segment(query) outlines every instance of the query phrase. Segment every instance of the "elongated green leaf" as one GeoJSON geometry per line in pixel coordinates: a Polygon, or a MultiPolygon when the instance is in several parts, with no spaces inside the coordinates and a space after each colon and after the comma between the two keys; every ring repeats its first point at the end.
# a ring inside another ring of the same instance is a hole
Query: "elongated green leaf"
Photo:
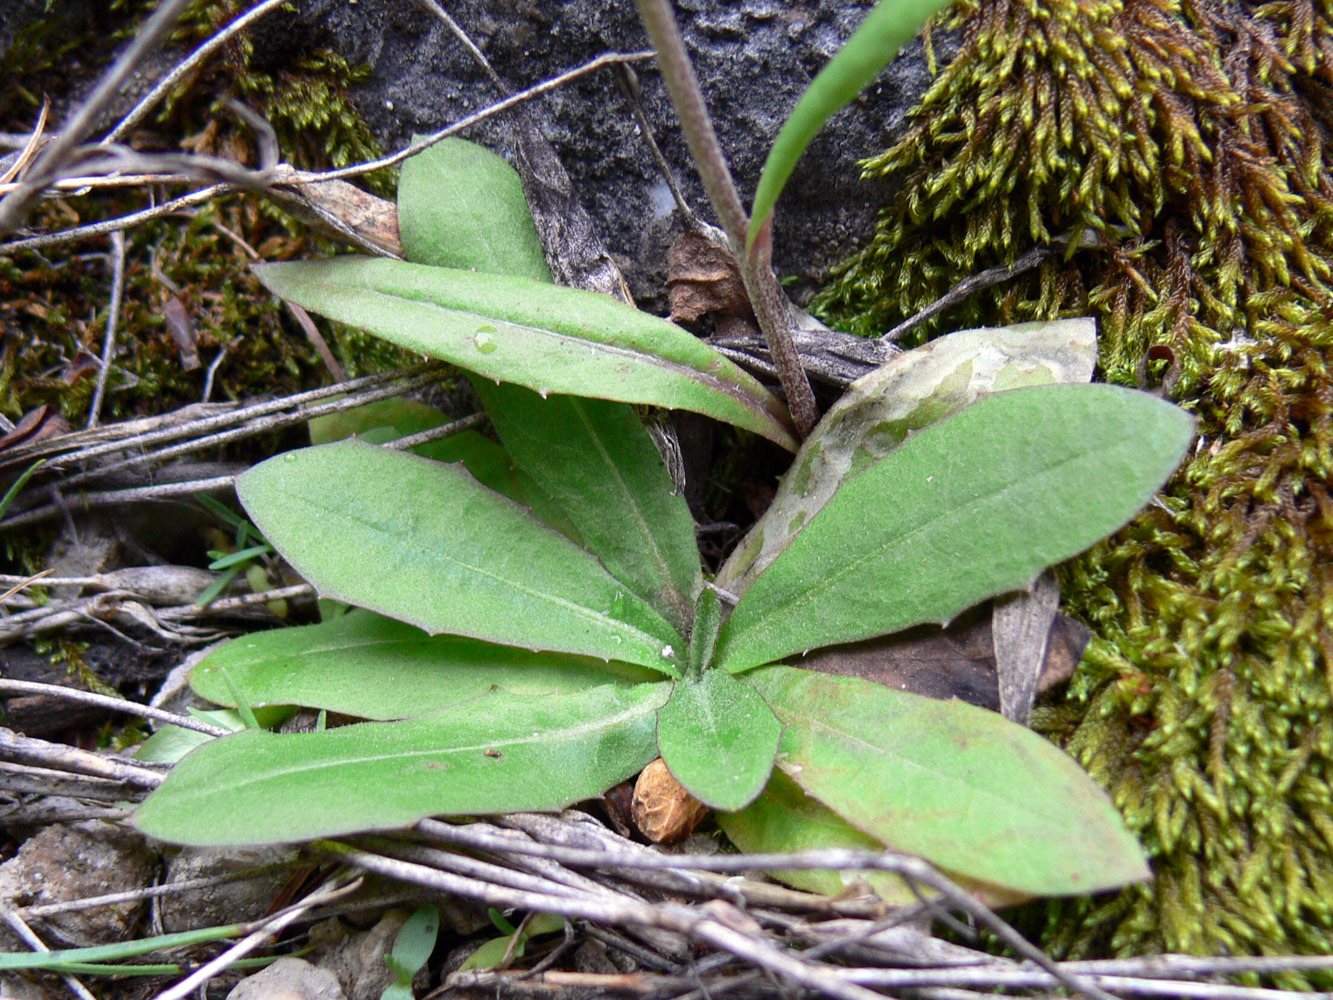
{"type": "Polygon", "coordinates": [[[390,954],[386,959],[399,982],[409,986],[414,975],[428,963],[437,941],[440,924],[440,914],[438,908],[432,905],[426,905],[417,909],[402,926],[397,934],[390,954]]]}
{"type": "MultiPolygon", "coordinates": [[[[742,851],[757,853],[783,853],[817,849],[888,850],[889,846],[852,825],[808,794],[776,767],[766,788],[751,805],[737,812],[714,812],[714,818],[728,838],[742,851]]],[[[856,881],[863,881],[890,905],[910,904],[918,898],[901,878],[886,870],[821,870],[774,870],[768,875],[799,889],[833,895],[845,893],[856,881]]],[[[1031,894],[1007,889],[945,869],[938,862],[935,866],[976,899],[994,908],[1014,905],[1031,898],[1031,894]]]]}
{"type": "Polygon", "coordinates": [[[508,500],[476,483],[464,470],[352,440],[285,453],[252,468],[237,480],[237,493],[252,518],[278,550],[327,597],[362,606],[435,633],[446,632],[511,645],[615,659],[675,674],[685,643],[664,619],[607,573],[594,558],[508,500]]]}
{"type": "Polygon", "coordinates": [[[755,195],[747,244],[753,244],[757,234],[768,221],[780,194],[801,155],[829,118],[852,101],[896,55],[900,47],[912,39],[928,18],[946,4],[949,0],[881,0],[852,36],[809,86],[781,130],[766,160],[755,195]]]}
{"type": "Polygon", "coordinates": [[[205,657],[190,674],[191,687],[202,697],[219,704],[233,704],[236,692],[252,706],[297,704],[362,718],[383,720],[420,715],[483,698],[495,689],[526,696],[567,693],[609,683],[639,683],[654,679],[651,670],[564,654],[539,653],[455,636],[431,636],[410,625],[359,609],[321,624],[253,633],[230,641],[205,657]]]}
{"type": "Polygon", "coordinates": [[[404,397],[396,397],[369,402],[354,408],[318,416],[307,422],[311,445],[330,443],[353,436],[365,436],[367,432],[377,429],[388,429],[392,434],[389,440],[441,426],[449,422],[451,418],[440,410],[418,400],[404,397]]]}
{"type": "Polygon", "coordinates": [[[786,667],[768,667],[749,675],[785,725],[778,766],[803,789],[857,828],[895,849],[920,856],[949,870],[1022,893],[1045,895],[1092,893],[1148,877],[1142,851],[1105,794],[1071,758],[1037,734],[988,711],[957,701],[940,701],[897,691],[866,681],[786,667]]]}
{"type": "Polygon", "coordinates": [[[634,409],[626,404],[562,395],[540,396],[524,387],[475,379],[475,387],[510,455],[574,523],[586,547],[599,558],[609,572],[660,612],[683,634],[688,628],[694,597],[702,583],[692,518],[684,498],[673,493],[673,485],[654,444],[634,409]]]}
{"type": "MultiPolygon", "coordinates": [[[[512,459],[498,443],[474,430],[466,430],[441,439],[427,442],[410,449],[412,453],[440,462],[462,462],[471,476],[485,486],[532,510],[537,517],[578,542],[582,540],[566,515],[532,478],[516,467],[512,459]]],[[[435,408],[411,399],[393,398],[372,402],[353,409],[316,418],[308,422],[312,445],[330,443],[355,435],[377,445],[449,423],[451,418],[435,408]]]]}
{"type": "Polygon", "coordinates": [[[1192,435],[1193,419],[1182,410],[1149,395],[1117,387],[1052,385],[997,393],[914,435],[878,463],[846,483],[790,545],[753,583],[722,629],[715,660],[729,670],[740,671],[820,646],[868,638],[927,622],[943,622],[985,598],[1028,585],[1044,567],[1074,555],[1124,524],[1165,481],[1181,459],[1192,435]]]}
{"type": "Polygon", "coordinates": [[[537,914],[520,929],[516,929],[503,937],[490,939],[478,947],[459,967],[460,971],[470,969],[495,969],[506,955],[510,953],[512,962],[524,956],[526,943],[530,938],[562,931],[566,925],[563,918],[550,914],[537,914]]]}
{"type": "Polygon", "coordinates": [[[767,511],[747,534],[717,574],[715,584],[735,595],[743,595],[758,574],[787,547],[844,483],[899,446],[907,436],[964,408],[984,394],[1033,385],[1089,382],[1096,362],[1096,328],[1091,318],[956,331],[896,357],[853,383],[827,412],[800,449],[767,511]]]}
{"type": "Polygon", "coordinates": [[[28,466],[8,489],[0,500],[0,518],[2,518],[9,507],[35,473],[45,464],[46,459],[40,459],[28,466]]]}
{"type": "Polygon", "coordinates": [[[658,712],[658,746],[662,757],[674,777],[694,796],[713,809],[740,810],[758,796],[771,774],[782,726],[762,697],[747,681],[720,670],[706,670],[701,676],[677,680],[670,700],[658,712]]]}
{"type": "Polygon", "coordinates": [[[552,280],[518,174],[503,158],[480,145],[458,138],[447,138],[403,162],[397,193],[399,227],[406,255],[414,262],[449,268],[461,268],[522,276],[548,282],[552,280]]]}
{"type": "Polygon", "coordinates": [[[206,733],[169,724],[154,732],[135,754],[137,759],[154,762],[173,764],[197,747],[215,738],[206,733]]]}
{"type": "Polygon", "coordinates": [[[133,814],[132,822],[147,834],[172,843],[221,846],[297,841],[361,831],[400,828],[432,815],[469,815],[557,809],[601,793],[643,767],[655,757],[654,713],[670,693],[668,683],[633,686],[603,686],[565,695],[525,698],[499,692],[460,708],[400,722],[359,724],[313,733],[283,735],[250,730],[204,745],[187,756],[133,814]]]}
{"type": "MultiPolygon", "coordinates": [[[[762,794],[746,808],[738,811],[715,813],[715,820],[732,843],[745,853],[781,853],[830,848],[883,851],[886,845],[848,823],[831,810],[808,796],[779,769],[775,769],[762,794]]],[[[915,896],[902,880],[890,873],[879,871],[838,871],[837,870],[773,871],[769,875],[798,889],[832,895],[844,893],[857,881],[864,881],[890,905],[906,905],[915,901],[915,896]]]]}
{"type": "Polygon", "coordinates": [[[331,318],[360,327],[411,350],[446,360],[485,377],[526,386],[543,394],[553,392],[690,410],[754,431],[787,448],[796,449],[785,407],[754,379],[681,328],[598,294],[550,285],[524,278],[345,256],[332,260],[255,265],[254,271],[272,292],[331,318]]]}

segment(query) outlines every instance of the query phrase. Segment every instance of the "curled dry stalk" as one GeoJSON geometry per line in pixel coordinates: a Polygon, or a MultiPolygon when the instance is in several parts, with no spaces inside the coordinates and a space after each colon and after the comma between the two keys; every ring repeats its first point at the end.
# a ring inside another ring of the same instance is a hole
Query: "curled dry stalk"
{"type": "Polygon", "coordinates": [[[746,244],[751,221],[744,209],[716,135],[669,0],[636,0],[640,18],[658,55],[658,61],[689,148],[711,202],[727,234],[758,323],[763,332],[800,437],[808,435],[820,417],[814,395],[794,343],[792,318],[785,298],[772,271],[771,215],[756,239],[746,244]]]}

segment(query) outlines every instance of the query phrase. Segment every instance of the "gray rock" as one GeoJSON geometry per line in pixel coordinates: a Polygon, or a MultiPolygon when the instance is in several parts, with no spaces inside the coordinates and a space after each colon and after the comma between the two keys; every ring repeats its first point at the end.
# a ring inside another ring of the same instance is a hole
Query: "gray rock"
{"type": "Polygon", "coordinates": [[[346,1000],[333,974],[298,958],[284,957],[237,984],[227,995],[226,1000],[346,1000]]]}
{"type": "MultiPolygon", "coordinates": [[[[278,12],[253,26],[256,66],[276,71],[310,50],[326,46],[373,72],[349,93],[368,125],[390,150],[491,103],[498,96],[484,75],[441,23],[408,0],[305,0],[297,17],[278,12]]],[[[675,6],[722,144],[747,203],[773,138],[803,90],[859,23],[869,5],[813,0],[796,5],[773,0],[679,0],[675,6]]],[[[536,112],[641,305],[664,312],[665,250],[678,230],[670,197],[609,68],[539,98],[536,112]]],[[[779,207],[775,254],[778,273],[796,278],[789,291],[799,303],[869,231],[883,191],[860,178],[857,160],[886,148],[931,80],[922,44],[914,41],[871,87],[827,126],[800,162],[779,207]]],[[[542,4],[529,0],[458,0],[445,6],[472,36],[510,87],[518,90],[612,50],[631,51],[648,47],[632,4],[618,0],[587,0],[542,4]]],[[[654,133],[696,211],[712,216],[684,147],[662,82],[652,62],[638,64],[644,105],[654,133]]],[[[44,16],[45,0],[0,0],[0,54],[21,25],[44,16]]],[[[504,120],[495,119],[475,127],[467,136],[508,154],[504,120]]],[[[153,57],[133,89],[142,89],[173,60],[165,53],[153,57]]],[[[936,31],[933,45],[942,64],[957,50],[954,37],[936,31]]],[[[87,0],[52,0],[62,6],[81,9],[87,0]]]]}
{"type": "MultiPolygon", "coordinates": [[[[368,931],[358,932],[352,931],[336,917],[311,929],[311,943],[315,946],[317,966],[334,974],[348,1000],[376,1000],[396,979],[385,960],[411,911],[404,909],[391,909],[368,931]]],[[[416,975],[421,985],[425,985],[424,969],[416,975]]]]}
{"type": "Polygon", "coordinates": [[[200,878],[221,876],[248,870],[279,866],[246,878],[220,883],[204,890],[187,891],[163,898],[160,907],[163,929],[169,933],[256,919],[268,912],[281,889],[293,877],[291,864],[299,853],[292,847],[223,849],[184,848],[169,862],[166,881],[170,884],[200,878]]]}
{"type": "Polygon", "coordinates": [[[0,974],[0,1000],[48,1000],[49,994],[41,984],[14,973],[0,974]]]}
{"type": "MultiPolygon", "coordinates": [[[[773,138],[807,84],[857,26],[866,8],[828,0],[793,5],[772,0],[684,0],[675,6],[743,199],[749,200],[773,138]]],[[[296,23],[271,21],[256,32],[260,57],[278,64],[311,43],[322,43],[373,69],[369,80],[350,91],[362,115],[388,148],[399,148],[415,133],[430,132],[495,100],[496,92],[444,26],[409,0],[311,0],[296,23]]],[[[674,231],[672,202],[609,69],[600,71],[538,99],[538,116],[640,303],[660,306],[665,275],[664,253],[674,231]]],[[[800,162],[779,208],[776,244],[778,272],[799,277],[795,298],[819,285],[831,264],[845,257],[859,238],[869,233],[881,192],[859,178],[858,160],[887,146],[906,113],[931,81],[920,42],[913,42],[871,88],[829,124],[800,162]]],[[[648,47],[631,3],[595,0],[542,5],[528,0],[461,0],[447,5],[513,90],[528,86],[610,50],[629,51],[648,47]]],[[[656,137],[696,210],[712,216],[681,139],[663,84],[652,62],[638,65],[644,104],[656,137]]],[[[508,153],[504,125],[496,120],[475,128],[467,136],[508,153]]],[[[937,57],[946,61],[955,43],[936,32],[937,57]]]]}
{"type": "MultiPolygon", "coordinates": [[[[37,906],[138,889],[151,885],[155,857],[139,834],[120,826],[100,821],[90,821],[70,826],[58,824],[44,827],[23,843],[14,857],[0,866],[0,900],[10,906],[37,906]]],[[[35,923],[35,929],[49,933],[65,945],[86,946],[123,941],[133,932],[145,908],[142,901],[60,913],[35,923]]],[[[0,950],[26,949],[5,931],[0,950]]]]}

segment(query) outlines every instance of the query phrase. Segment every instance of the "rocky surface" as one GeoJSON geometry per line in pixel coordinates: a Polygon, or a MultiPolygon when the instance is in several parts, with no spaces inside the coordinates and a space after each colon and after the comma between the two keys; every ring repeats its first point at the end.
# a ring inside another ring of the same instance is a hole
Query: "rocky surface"
{"type": "MultiPolygon", "coordinates": [[[[56,824],[44,827],[22,844],[13,858],[0,865],[0,897],[7,905],[38,906],[145,888],[151,882],[155,858],[140,834],[99,820],[70,826],[56,824]]],[[[136,928],[145,906],[143,900],[55,914],[37,922],[35,927],[63,945],[80,947],[122,941],[136,928]]],[[[27,947],[5,932],[0,934],[0,948],[13,950],[27,947]]]]}
{"type": "Polygon", "coordinates": [[[227,1000],[346,1000],[336,978],[331,972],[316,967],[302,959],[285,957],[243,980],[227,995],[227,1000]]]}
{"type": "MultiPolygon", "coordinates": [[[[396,979],[385,959],[391,952],[399,931],[410,915],[407,909],[390,909],[369,931],[353,931],[335,917],[311,929],[311,939],[318,967],[333,974],[347,1000],[377,1000],[396,979]]],[[[418,975],[418,985],[425,988],[427,978],[423,970],[418,975]]]]}
{"type": "Polygon", "coordinates": [[[166,882],[177,883],[203,878],[222,878],[243,871],[254,871],[254,876],[220,883],[200,892],[189,892],[165,897],[159,906],[164,931],[170,933],[261,918],[272,908],[282,889],[292,878],[292,867],[297,851],[289,847],[214,849],[186,847],[168,861],[166,882]]]}
{"type": "MultiPolygon", "coordinates": [[[[440,21],[410,0],[302,0],[297,16],[281,10],[253,26],[255,67],[275,72],[324,47],[370,69],[369,78],[349,89],[356,108],[387,149],[399,148],[416,133],[433,131],[497,99],[492,84],[440,21]]],[[[803,90],[859,23],[869,5],[820,0],[795,5],[772,0],[684,0],[675,7],[743,198],[750,197],[772,140],[803,90]]],[[[664,309],[665,252],[676,232],[671,199],[611,70],[605,68],[538,99],[538,115],[638,299],[659,311],[664,309]]],[[[776,259],[779,272],[795,279],[791,293],[800,302],[869,232],[884,191],[860,178],[857,160],[885,148],[931,79],[923,45],[914,41],[870,89],[826,127],[797,168],[779,210],[776,259]]],[[[541,4],[528,0],[461,0],[446,5],[450,14],[468,31],[511,89],[521,89],[610,51],[643,50],[648,44],[631,3],[588,0],[541,4]]],[[[711,216],[653,62],[637,64],[643,102],[652,129],[694,209],[711,216]]],[[[44,16],[44,0],[0,0],[0,55],[25,26],[44,16]]],[[[507,123],[500,118],[474,127],[467,136],[508,153],[507,123]]],[[[145,86],[174,60],[166,52],[152,58],[135,84],[145,86]]],[[[943,65],[956,48],[953,38],[936,32],[933,48],[943,65]]],[[[54,0],[79,23],[85,0],[54,0]]]]}
{"type": "MultiPolygon", "coordinates": [[[[722,143],[748,201],[773,138],[803,90],[863,18],[866,7],[826,0],[796,5],[770,0],[689,0],[675,5],[722,143]]],[[[257,32],[257,56],[272,63],[294,58],[309,44],[323,44],[372,69],[370,78],[350,92],[362,115],[388,148],[398,148],[415,133],[432,131],[495,100],[496,92],[444,25],[409,0],[310,0],[295,24],[279,15],[257,32]]],[[[674,206],[610,69],[600,71],[539,99],[539,117],[638,299],[660,305],[674,206]]],[[[872,88],[827,127],[798,166],[779,211],[777,266],[781,274],[799,276],[795,296],[812,289],[869,229],[882,192],[860,180],[856,160],[886,147],[906,112],[931,80],[921,43],[913,43],[872,88]]],[[[551,4],[506,0],[465,0],[447,5],[512,89],[525,87],[611,50],[630,51],[648,47],[631,3],[596,0],[551,4]]],[[[638,65],[644,106],[655,135],[696,210],[706,210],[706,199],[692,170],[660,77],[650,62],[638,65]]],[[[499,120],[479,126],[467,135],[507,153],[505,124],[499,120]]],[[[935,37],[935,51],[942,60],[953,50],[951,39],[935,37]]]]}

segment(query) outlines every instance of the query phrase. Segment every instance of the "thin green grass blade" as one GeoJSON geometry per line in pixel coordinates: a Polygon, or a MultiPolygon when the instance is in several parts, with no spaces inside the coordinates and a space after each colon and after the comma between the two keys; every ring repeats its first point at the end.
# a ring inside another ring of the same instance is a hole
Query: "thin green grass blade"
{"type": "Polygon", "coordinates": [[[114,962],[149,954],[156,951],[192,946],[237,937],[246,930],[245,925],[233,924],[163,935],[156,937],[107,945],[59,950],[37,953],[0,953],[0,971],[39,970],[54,970],[69,962],[96,963],[114,962]]]}
{"type": "Polygon", "coordinates": [[[911,40],[929,17],[950,0],[881,0],[849,40],[817,76],[803,95],[777,137],[765,163],[755,195],[747,244],[751,244],[771,216],[779,196],[801,155],[829,118],[852,101],[896,55],[900,47],[911,40]]]}
{"type": "Polygon", "coordinates": [[[9,507],[31,478],[45,463],[47,459],[39,459],[23,471],[0,500],[0,518],[2,518],[9,507]]]}

